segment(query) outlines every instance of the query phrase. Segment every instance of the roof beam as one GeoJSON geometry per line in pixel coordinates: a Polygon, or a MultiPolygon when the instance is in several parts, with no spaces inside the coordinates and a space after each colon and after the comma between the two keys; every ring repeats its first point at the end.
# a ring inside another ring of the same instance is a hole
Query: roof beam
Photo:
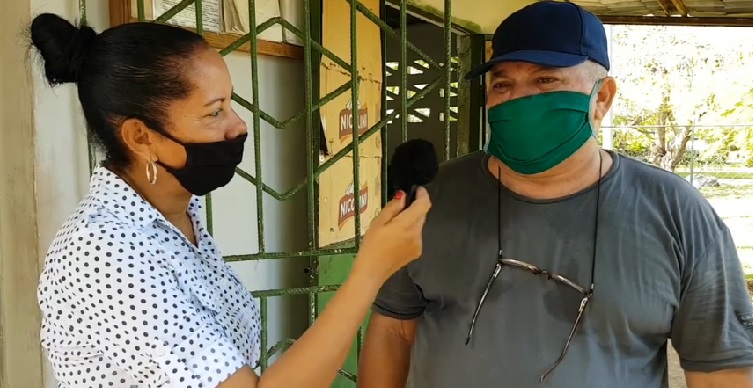
{"type": "Polygon", "coordinates": [[[671,16],[672,12],[672,11],[675,7],[674,6],[671,2],[670,0],[658,0],[658,3],[662,9],[664,13],[664,16],[671,16]]]}
{"type": "Polygon", "coordinates": [[[677,11],[679,12],[682,17],[687,17],[688,15],[687,7],[686,6],[683,2],[683,0],[671,0],[671,2],[674,6],[677,11]]]}
{"type": "Polygon", "coordinates": [[[647,16],[628,16],[598,15],[599,19],[605,24],[626,25],[652,25],[675,26],[722,27],[753,27],[753,19],[724,17],[669,17],[647,16]]]}

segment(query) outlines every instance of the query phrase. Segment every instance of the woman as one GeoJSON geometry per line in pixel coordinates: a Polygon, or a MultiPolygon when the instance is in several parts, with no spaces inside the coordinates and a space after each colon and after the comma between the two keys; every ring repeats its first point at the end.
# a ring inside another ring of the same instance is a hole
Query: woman
{"type": "Polygon", "coordinates": [[[431,203],[422,189],[415,203],[403,211],[405,201],[400,194],[375,218],[366,236],[351,274],[314,325],[259,378],[250,367],[259,359],[259,312],[251,296],[222,258],[199,216],[200,201],[196,198],[228,183],[242,158],[247,126],[231,108],[232,83],[223,58],[198,35],[184,29],[152,23],[132,23],[108,29],[98,36],[90,27],[76,27],[54,14],[37,15],[31,26],[32,43],[44,61],[45,74],[51,84],[75,83],[88,128],[106,154],[106,162],[92,173],[90,192],[58,233],[48,253],[40,282],[38,295],[43,316],[42,341],[61,387],[220,387],[224,388],[325,387],[332,382],[379,287],[391,274],[421,253],[421,229],[431,203]]]}

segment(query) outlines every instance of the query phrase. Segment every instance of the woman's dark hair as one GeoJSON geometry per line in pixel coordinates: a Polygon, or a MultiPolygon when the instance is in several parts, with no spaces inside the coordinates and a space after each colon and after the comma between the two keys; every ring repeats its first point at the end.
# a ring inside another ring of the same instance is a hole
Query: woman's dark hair
{"type": "Polygon", "coordinates": [[[46,78],[51,85],[76,83],[87,126],[95,141],[105,152],[108,166],[118,169],[125,169],[131,161],[128,151],[120,139],[118,129],[124,120],[132,118],[143,121],[149,128],[164,133],[168,104],[187,97],[193,87],[186,75],[190,62],[190,58],[200,47],[208,47],[207,42],[199,35],[182,28],[154,23],[130,23],[108,29],[98,35],[93,29],[85,25],[75,26],[68,21],[54,14],[44,13],[35,17],[30,28],[31,42],[43,59],[46,78]]]}

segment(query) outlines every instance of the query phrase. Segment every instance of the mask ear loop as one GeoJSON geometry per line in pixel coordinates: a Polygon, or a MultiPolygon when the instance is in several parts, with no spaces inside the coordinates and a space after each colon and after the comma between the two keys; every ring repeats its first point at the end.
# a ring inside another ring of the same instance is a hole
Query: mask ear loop
{"type": "Polygon", "coordinates": [[[590,95],[589,108],[588,118],[592,133],[591,132],[591,136],[598,141],[598,136],[595,123],[593,114],[594,104],[598,96],[598,94],[603,83],[604,79],[602,78],[597,81],[592,90],[590,95]]]}

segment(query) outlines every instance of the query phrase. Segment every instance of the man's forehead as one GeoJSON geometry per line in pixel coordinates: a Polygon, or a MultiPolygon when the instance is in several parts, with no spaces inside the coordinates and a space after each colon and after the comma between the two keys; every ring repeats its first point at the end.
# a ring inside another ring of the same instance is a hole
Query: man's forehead
{"type": "Polygon", "coordinates": [[[555,71],[562,72],[567,70],[567,68],[560,68],[524,62],[504,62],[495,64],[490,70],[489,73],[493,78],[498,78],[511,77],[517,74],[521,74],[546,71],[555,71]]]}

